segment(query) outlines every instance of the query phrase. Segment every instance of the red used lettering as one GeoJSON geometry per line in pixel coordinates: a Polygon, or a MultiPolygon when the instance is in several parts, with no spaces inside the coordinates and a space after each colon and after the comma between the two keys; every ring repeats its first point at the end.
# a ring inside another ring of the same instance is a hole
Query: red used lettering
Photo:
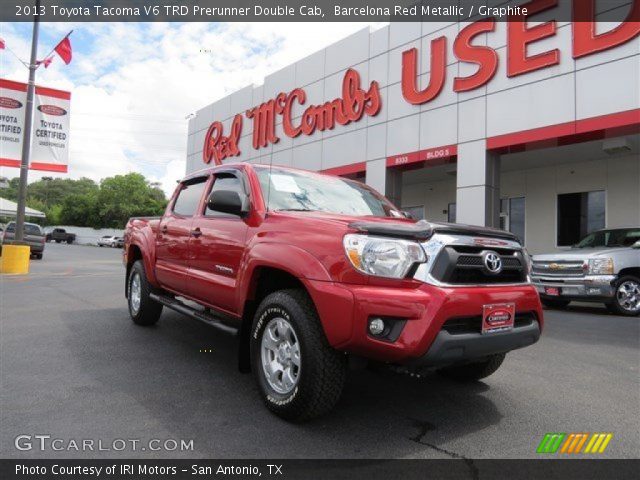
{"type": "Polygon", "coordinates": [[[507,27],[507,76],[512,77],[543,68],[558,64],[560,60],[560,50],[555,49],[532,56],[527,56],[527,48],[529,44],[556,34],[556,21],[547,22],[531,27],[527,26],[527,17],[556,6],[558,0],[534,0],[521,6],[527,9],[527,15],[513,15],[509,17],[507,27]]]}
{"type": "Polygon", "coordinates": [[[446,37],[439,37],[431,41],[431,56],[430,79],[429,85],[424,90],[419,90],[418,84],[419,82],[417,68],[418,58],[418,50],[413,48],[403,52],[402,59],[402,82],[401,84],[403,97],[410,103],[416,105],[425,103],[435,98],[441,91],[444,85],[446,70],[446,37]]]}
{"type": "Polygon", "coordinates": [[[627,42],[640,34],[640,1],[634,0],[632,3],[631,9],[625,21],[610,31],[598,34],[596,32],[595,9],[595,0],[573,0],[574,17],[580,20],[573,22],[573,58],[579,58],[612,48],[627,42]]]}
{"type": "Polygon", "coordinates": [[[496,24],[495,19],[488,19],[484,21],[475,22],[466,27],[460,32],[455,41],[453,49],[456,56],[459,60],[479,65],[477,72],[470,76],[466,77],[456,77],[454,80],[454,91],[459,92],[473,90],[489,82],[496,72],[498,64],[498,56],[495,50],[486,46],[475,46],[471,44],[472,39],[478,34],[488,32],[494,32],[496,24]]]}

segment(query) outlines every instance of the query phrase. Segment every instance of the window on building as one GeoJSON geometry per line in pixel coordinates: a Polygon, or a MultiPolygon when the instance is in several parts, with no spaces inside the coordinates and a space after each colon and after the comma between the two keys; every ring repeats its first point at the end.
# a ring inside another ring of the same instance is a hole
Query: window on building
{"type": "MultiPolygon", "coordinates": [[[[245,193],[243,184],[239,178],[231,174],[225,174],[217,175],[214,182],[211,192],[222,190],[226,190],[235,191],[241,194],[245,193]]],[[[210,216],[225,217],[238,218],[234,215],[221,212],[212,210],[207,206],[205,210],[205,216],[210,216]]]]}
{"type": "Polygon", "coordinates": [[[422,220],[425,218],[424,211],[424,205],[419,205],[421,206],[417,206],[403,207],[403,211],[404,211],[410,214],[413,219],[418,220],[422,220]]]}
{"type": "Polygon", "coordinates": [[[500,212],[500,228],[504,230],[509,231],[518,237],[523,245],[525,240],[525,197],[515,197],[513,198],[509,198],[501,199],[500,203],[501,207],[500,212]]]}
{"type": "Polygon", "coordinates": [[[590,192],[585,192],[565,194],[558,195],[557,206],[557,246],[570,246],[575,244],[587,234],[605,227],[605,191],[594,191],[590,192]]]}
{"type": "Polygon", "coordinates": [[[195,213],[201,198],[203,194],[207,179],[206,176],[184,184],[178,195],[173,208],[173,212],[178,215],[185,216],[193,216],[195,213]]]}
{"type": "Polygon", "coordinates": [[[455,203],[450,203],[448,204],[447,213],[447,221],[450,223],[456,223],[456,208],[457,204],[455,203]]]}

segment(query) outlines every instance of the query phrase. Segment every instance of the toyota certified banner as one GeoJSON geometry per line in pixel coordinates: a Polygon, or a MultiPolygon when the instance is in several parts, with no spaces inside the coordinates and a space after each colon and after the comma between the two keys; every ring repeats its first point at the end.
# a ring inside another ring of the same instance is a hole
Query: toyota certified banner
{"type": "MultiPolygon", "coordinates": [[[[67,172],[69,151],[70,103],[70,93],[43,87],[36,87],[34,102],[32,142],[30,169],[57,172],[67,172]]],[[[26,100],[27,84],[0,79],[0,166],[19,167],[21,160],[25,121],[26,100]]]]}

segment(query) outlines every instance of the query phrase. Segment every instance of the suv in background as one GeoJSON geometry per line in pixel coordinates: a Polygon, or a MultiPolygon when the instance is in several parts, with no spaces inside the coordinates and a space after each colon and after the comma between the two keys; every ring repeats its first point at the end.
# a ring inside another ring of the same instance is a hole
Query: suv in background
{"type": "Polygon", "coordinates": [[[569,250],[553,254],[535,255],[533,261],[532,279],[545,306],[553,308],[564,308],[572,301],[580,301],[604,303],[611,312],[619,315],[636,316],[640,315],[640,227],[599,230],[589,234],[569,250]]]}
{"type": "MultiPolygon", "coordinates": [[[[45,245],[45,235],[41,227],[37,224],[24,222],[24,242],[29,245],[31,254],[37,259],[42,259],[45,245]]],[[[8,223],[2,237],[3,244],[12,244],[15,237],[16,225],[15,221],[13,221],[8,223]]]]}

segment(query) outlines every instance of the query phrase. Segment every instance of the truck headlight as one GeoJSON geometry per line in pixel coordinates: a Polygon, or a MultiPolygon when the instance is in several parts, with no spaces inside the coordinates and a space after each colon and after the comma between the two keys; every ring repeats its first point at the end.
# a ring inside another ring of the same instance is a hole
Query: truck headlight
{"type": "Polygon", "coordinates": [[[370,275],[392,278],[404,278],[414,264],[426,262],[427,257],[419,242],[406,240],[355,234],[346,234],[343,243],[346,255],[354,267],[361,272],[370,275]]]}
{"type": "Polygon", "coordinates": [[[613,259],[609,257],[602,258],[589,259],[588,266],[588,274],[595,275],[614,275],[614,270],[613,259]]]}

